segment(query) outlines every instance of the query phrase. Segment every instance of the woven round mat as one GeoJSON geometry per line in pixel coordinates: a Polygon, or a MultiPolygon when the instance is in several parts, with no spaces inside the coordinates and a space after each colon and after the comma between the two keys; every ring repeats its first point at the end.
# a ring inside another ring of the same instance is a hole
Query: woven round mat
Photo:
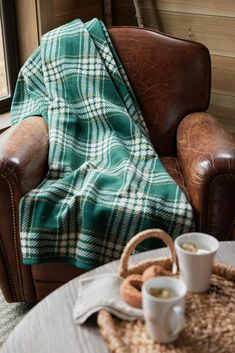
{"type": "MultiPolygon", "coordinates": [[[[186,298],[186,322],[185,327],[176,341],[170,344],[160,344],[156,343],[151,339],[147,335],[145,323],[141,320],[129,321],[125,321],[117,319],[105,310],[100,311],[98,315],[98,323],[101,333],[108,345],[110,352],[117,353],[204,353],[235,353],[235,269],[221,264],[215,263],[213,266],[210,289],[207,292],[198,294],[192,293],[187,293],[186,298]]],[[[124,273],[124,277],[133,272],[142,274],[145,268],[149,267],[149,262],[140,263],[133,268],[127,269],[127,258],[138,241],[132,240],[132,245],[127,247],[124,251],[128,256],[124,255],[125,261],[121,258],[119,273],[124,273]]],[[[175,258],[172,251],[172,258],[163,258],[154,260],[154,264],[160,264],[168,269],[173,266],[175,258]]],[[[142,240],[147,238],[147,233],[142,240]]]]}

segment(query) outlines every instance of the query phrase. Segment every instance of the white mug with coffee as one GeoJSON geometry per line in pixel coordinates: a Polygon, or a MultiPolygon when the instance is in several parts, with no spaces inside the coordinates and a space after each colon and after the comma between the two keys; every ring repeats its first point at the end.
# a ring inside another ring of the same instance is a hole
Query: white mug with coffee
{"type": "Polygon", "coordinates": [[[184,326],[185,295],[187,290],[185,284],[178,279],[166,276],[162,276],[160,277],[156,277],[146,281],[143,285],[142,290],[142,296],[144,315],[148,333],[151,338],[160,343],[169,343],[175,341],[182,330],[184,326]]]}
{"type": "Polygon", "coordinates": [[[218,240],[210,235],[204,233],[194,232],[186,233],[176,238],[174,243],[179,265],[181,279],[183,280],[187,287],[187,290],[191,292],[196,292],[200,293],[208,290],[210,285],[210,279],[212,271],[213,260],[217,250],[218,250],[219,244],[218,240]]]}

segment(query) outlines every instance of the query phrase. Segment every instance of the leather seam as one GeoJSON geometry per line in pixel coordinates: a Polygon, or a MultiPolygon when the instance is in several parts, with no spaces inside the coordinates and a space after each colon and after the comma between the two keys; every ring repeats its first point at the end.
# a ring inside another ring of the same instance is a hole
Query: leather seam
{"type": "Polygon", "coordinates": [[[16,229],[17,231],[16,220],[15,208],[14,199],[14,193],[13,188],[11,184],[5,175],[1,173],[0,176],[0,177],[4,179],[8,186],[10,193],[10,197],[12,213],[13,234],[14,244],[14,248],[16,256],[16,262],[18,278],[19,282],[21,299],[24,300],[24,294],[22,282],[22,275],[20,267],[19,259],[19,255],[17,247],[17,234],[16,229]]]}
{"type": "Polygon", "coordinates": [[[15,290],[14,283],[11,273],[7,257],[3,247],[1,239],[0,240],[0,252],[2,256],[1,256],[7,272],[9,281],[11,295],[12,295],[13,300],[17,301],[17,298],[15,290]]]}
{"type": "MultiPolygon", "coordinates": [[[[219,179],[226,178],[235,178],[235,175],[233,174],[223,174],[218,176],[212,181],[209,193],[208,203],[207,220],[207,227],[209,233],[210,231],[211,217],[212,211],[211,213],[212,199],[215,188],[216,183],[219,179]]],[[[228,239],[229,235],[230,235],[233,228],[233,226],[235,223],[235,216],[229,228],[228,232],[226,236],[226,239],[228,239]]]]}

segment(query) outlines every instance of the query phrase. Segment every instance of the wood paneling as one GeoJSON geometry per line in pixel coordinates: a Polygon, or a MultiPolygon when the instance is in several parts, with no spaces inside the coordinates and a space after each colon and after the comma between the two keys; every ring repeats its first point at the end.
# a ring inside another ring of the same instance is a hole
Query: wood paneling
{"type": "MultiPolygon", "coordinates": [[[[214,16],[191,14],[176,12],[171,12],[159,11],[159,18],[163,32],[182,38],[198,41],[206,45],[213,54],[229,56],[235,57],[235,45],[232,45],[231,38],[231,33],[235,33],[235,18],[228,18],[220,16],[214,16]]],[[[147,17],[149,17],[149,25],[151,26],[153,22],[151,20],[151,10],[148,10],[147,17]]]]}
{"type": "Polygon", "coordinates": [[[52,29],[76,18],[80,18],[85,21],[87,21],[95,17],[102,19],[103,15],[103,0],[16,0],[16,7],[18,27],[20,54],[20,61],[22,65],[40,43],[40,37],[45,33],[52,29]]]}
{"type": "Polygon", "coordinates": [[[226,95],[218,93],[213,93],[212,91],[211,97],[211,101],[210,106],[208,111],[217,117],[218,117],[220,121],[224,124],[227,129],[232,132],[235,132],[235,120],[234,122],[235,116],[235,96],[226,95]]]}
{"type": "MultiPolygon", "coordinates": [[[[214,15],[230,17],[235,17],[235,0],[142,0],[140,2],[142,8],[150,9],[154,9],[166,11],[171,11],[191,13],[203,15],[207,14],[210,15],[214,15]]],[[[132,7],[133,1],[131,0],[114,0],[113,4],[119,7],[119,6],[126,7],[124,6],[132,7]]]]}
{"type": "Polygon", "coordinates": [[[145,2],[149,4],[154,3],[159,10],[170,11],[185,12],[198,14],[202,15],[206,14],[210,15],[214,15],[230,17],[231,16],[235,17],[235,4],[234,0],[177,0],[149,0],[145,2]]]}
{"type": "Polygon", "coordinates": [[[38,27],[37,16],[37,9],[35,0],[30,1],[26,0],[16,0],[16,8],[17,22],[18,36],[20,56],[20,61],[22,65],[33,51],[37,48],[39,41],[38,27]]]}
{"type": "Polygon", "coordinates": [[[212,90],[215,92],[219,92],[222,94],[226,95],[231,95],[235,96],[235,58],[233,57],[219,56],[215,55],[211,55],[212,69],[212,90]]]}
{"type": "MultiPolygon", "coordinates": [[[[232,45],[231,38],[231,33],[235,33],[235,17],[228,18],[221,16],[213,16],[194,14],[176,12],[158,11],[144,8],[143,11],[144,22],[146,27],[153,28],[155,27],[156,17],[160,23],[160,28],[162,32],[181,38],[200,42],[207,46],[212,53],[218,55],[235,56],[235,45],[232,45]]],[[[132,6],[117,7],[115,18],[118,24],[124,20],[130,24],[136,23],[134,16],[133,17],[134,11],[132,6]],[[131,23],[127,18],[131,16],[131,23]]]]}
{"type": "MultiPolygon", "coordinates": [[[[160,27],[161,31],[176,37],[197,41],[202,43],[208,47],[211,53],[212,67],[212,91],[211,102],[209,110],[219,117],[230,130],[235,131],[235,46],[234,42],[235,34],[235,1],[230,0],[141,0],[141,6],[143,12],[145,27],[156,28],[156,23],[160,23],[160,27]]],[[[137,25],[136,21],[134,8],[132,0],[115,0],[113,4],[114,20],[116,25],[137,25]]]]}
{"type": "Polygon", "coordinates": [[[103,0],[66,0],[68,1],[62,0],[53,0],[54,14],[54,26],[56,27],[61,25],[76,18],[80,18],[84,21],[87,21],[95,17],[102,19],[103,15],[103,0]]]}
{"type": "Polygon", "coordinates": [[[53,1],[49,0],[36,0],[37,10],[37,17],[38,27],[39,37],[40,37],[45,33],[54,28],[54,5],[53,1]]]}
{"type": "Polygon", "coordinates": [[[130,25],[137,26],[137,22],[135,17],[135,13],[134,6],[132,2],[132,1],[127,0],[127,3],[123,5],[118,3],[120,2],[118,1],[113,2],[113,7],[112,5],[113,11],[113,25],[130,25]]]}
{"type": "MultiPolygon", "coordinates": [[[[57,17],[70,14],[79,10],[87,9],[87,11],[90,11],[91,15],[94,11],[94,9],[99,9],[99,12],[102,12],[103,1],[101,0],[53,0],[54,8],[54,16],[57,17]]],[[[97,14],[98,13],[94,14],[97,15],[97,14]]]]}

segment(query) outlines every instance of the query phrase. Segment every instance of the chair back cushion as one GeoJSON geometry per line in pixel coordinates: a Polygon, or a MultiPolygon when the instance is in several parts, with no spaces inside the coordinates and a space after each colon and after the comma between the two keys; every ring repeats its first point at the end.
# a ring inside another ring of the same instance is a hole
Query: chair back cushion
{"type": "Polygon", "coordinates": [[[198,111],[203,111],[207,109],[209,104],[211,77],[210,55],[207,48],[201,44],[189,41],[182,40],[167,36],[152,30],[129,27],[111,27],[109,31],[110,36],[126,71],[142,112],[151,137],[152,142],[157,152],[161,156],[176,156],[176,134],[178,126],[183,117],[190,113],[198,111]]]}

